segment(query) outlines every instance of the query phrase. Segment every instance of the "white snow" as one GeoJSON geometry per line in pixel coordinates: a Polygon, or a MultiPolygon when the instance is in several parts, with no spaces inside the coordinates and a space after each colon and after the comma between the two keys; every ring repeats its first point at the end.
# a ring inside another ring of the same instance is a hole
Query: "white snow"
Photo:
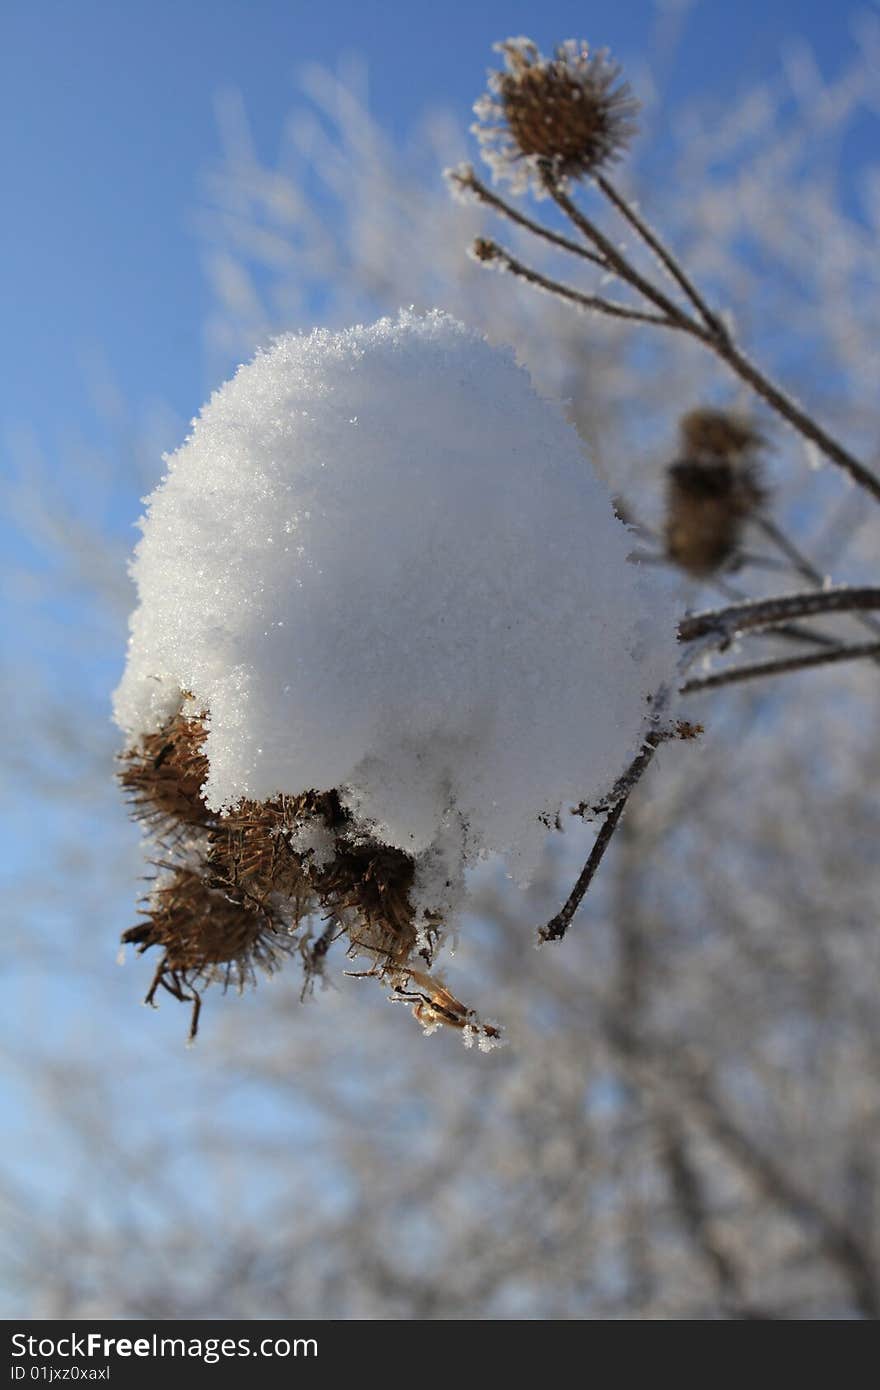
{"type": "Polygon", "coordinates": [[[302,790],[339,788],[371,834],[418,855],[422,893],[438,897],[465,865],[495,850],[506,854],[517,877],[526,878],[547,832],[540,819],[605,793],[641,745],[652,694],[672,676],[676,654],[672,613],[655,579],[626,560],[633,541],[613,514],[609,496],[559,407],[539,396],[513,357],[436,310],[347,330],[280,338],[212,396],[149,501],[132,569],[141,602],[133,617],[127,667],[114,701],[117,721],[131,742],[163,725],[186,690],[209,715],[207,800],[216,809],[302,790]]]}

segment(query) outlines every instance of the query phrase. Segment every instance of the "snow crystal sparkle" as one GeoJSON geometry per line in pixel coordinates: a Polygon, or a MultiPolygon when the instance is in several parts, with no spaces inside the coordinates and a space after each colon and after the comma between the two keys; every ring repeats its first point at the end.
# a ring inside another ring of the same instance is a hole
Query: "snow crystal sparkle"
{"type": "MultiPolygon", "coordinates": [[[[541,398],[513,357],[436,310],[347,330],[280,338],[212,396],[150,499],[133,566],[140,602],[132,620],[127,667],[115,699],[115,714],[131,749],[142,750],[186,707],[204,721],[202,805],[216,826],[235,811],[313,790],[337,793],[346,836],[405,853],[414,865],[409,896],[416,928],[412,944],[426,950],[460,905],[464,870],[482,856],[500,852],[526,881],[553,819],[573,805],[602,798],[640,745],[649,726],[651,697],[674,669],[676,638],[662,598],[627,559],[631,541],[558,406],[541,398]]],[[[284,829],[283,814],[274,829],[288,849],[327,872],[334,845],[326,825],[284,829]]]]}

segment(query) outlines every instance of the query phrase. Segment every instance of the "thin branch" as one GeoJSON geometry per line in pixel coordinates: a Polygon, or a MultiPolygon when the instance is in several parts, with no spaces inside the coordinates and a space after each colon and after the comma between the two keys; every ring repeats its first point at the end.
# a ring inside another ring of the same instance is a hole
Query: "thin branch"
{"type": "Polygon", "coordinates": [[[687,642],[716,634],[727,642],[738,632],[769,626],[791,619],[838,612],[856,612],[880,608],[880,587],[840,587],[839,588],[749,601],[718,610],[712,610],[688,616],[679,623],[679,641],[687,642]]]}
{"type": "MultiPolygon", "coordinates": [[[[768,515],[759,514],[753,518],[753,522],[789,561],[795,571],[817,588],[821,589],[825,586],[826,578],[768,515]]],[[[858,615],[857,621],[864,627],[876,635],[880,635],[880,622],[869,614],[858,615]]]]}
{"type": "Polygon", "coordinates": [[[477,177],[473,169],[469,165],[466,171],[453,170],[448,177],[462,189],[472,194],[476,200],[486,205],[515,224],[559,248],[588,261],[604,270],[609,268],[605,258],[590,251],[578,243],[528,217],[497,195],[477,177]]]}
{"type": "Polygon", "coordinates": [[[604,175],[596,173],[595,180],[598,187],[615,208],[634,229],[640,238],[679,287],[700,315],[708,330],[720,339],[729,340],[729,333],[722,321],[710,308],[674,255],[666,248],[657,235],[642,219],[633,205],[624,198],[604,175]]]}
{"type": "Polygon", "coordinates": [[[544,183],[547,191],[571,222],[597,249],[614,271],[683,331],[698,339],[710,348],[777,413],[876,499],[880,502],[880,479],[830,435],[790,397],[758,369],[732,340],[728,331],[708,308],[678,262],[618,193],[605,180],[602,191],[612,198],[613,203],[652,251],[661,258],[663,264],[699,310],[708,327],[683,312],[632,265],[559,186],[552,174],[545,170],[544,183]]]}
{"type": "Polygon", "coordinates": [[[659,309],[663,315],[681,329],[709,340],[708,330],[704,330],[691,319],[666,295],[637,271],[612,242],[576,205],[549,174],[545,174],[545,185],[549,194],[581,234],[595,246],[611,270],[659,309]]]}
{"type": "Polygon", "coordinates": [[[668,320],[659,316],[627,307],[599,296],[585,294],[548,277],[520,262],[496,242],[483,238],[476,238],[473,247],[473,255],[481,262],[491,264],[557,297],[572,303],[583,309],[600,312],[612,317],[663,327],[675,327],[668,320]]]}
{"type": "Polygon", "coordinates": [[[880,642],[875,642],[842,647],[833,650],[806,654],[770,661],[737,666],[708,676],[689,680],[680,687],[680,694],[690,694],[752,679],[769,677],[820,666],[855,660],[880,657],[880,642]]]}
{"type": "Polygon", "coordinates": [[[669,733],[653,732],[647,737],[641,750],[616,785],[609,799],[612,803],[603,822],[586,863],[562,909],[538,931],[539,943],[557,941],[563,938],[602,861],[606,850],[618,825],[631,792],[649,765],[658,746],[669,737],[669,733]]]}
{"type": "Polygon", "coordinates": [[[841,645],[839,639],[813,629],[791,624],[784,624],[755,630],[753,635],[762,638],[773,640],[780,639],[796,641],[826,648],[837,648],[841,645]]]}
{"type": "Polygon", "coordinates": [[[767,514],[759,513],[752,517],[753,524],[785,555],[793,569],[816,588],[824,588],[825,578],[773,520],[767,514]]]}
{"type": "Polygon", "coordinates": [[[773,409],[804,437],[814,443],[822,453],[850,476],[853,480],[880,502],[880,479],[841,445],[754,365],[732,341],[707,336],[703,339],[727,365],[743,380],[773,409]]]}

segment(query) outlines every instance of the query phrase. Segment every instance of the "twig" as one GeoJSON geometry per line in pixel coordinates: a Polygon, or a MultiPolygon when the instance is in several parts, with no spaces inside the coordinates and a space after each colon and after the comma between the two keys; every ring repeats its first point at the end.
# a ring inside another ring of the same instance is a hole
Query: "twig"
{"type": "Polygon", "coordinates": [[[604,270],[609,268],[604,258],[592,252],[580,244],[528,217],[496,194],[478,178],[471,166],[465,170],[453,170],[448,177],[461,188],[473,194],[475,198],[515,224],[522,227],[538,237],[567,252],[587,260],[604,270]]]}
{"type": "Polygon", "coordinates": [[[681,694],[690,694],[752,679],[774,676],[819,666],[854,660],[880,657],[880,642],[875,642],[842,647],[833,650],[738,666],[705,677],[688,680],[680,688],[681,694]]]}
{"type": "Polygon", "coordinates": [[[575,304],[580,308],[600,312],[615,318],[667,327],[676,326],[666,319],[656,315],[630,308],[599,296],[585,294],[550,278],[518,261],[511,253],[494,241],[484,238],[477,238],[473,245],[473,254],[477,260],[493,265],[559,298],[575,304]]]}
{"type": "Polygon", "coordinates": [[[700,315],[707,329],[721,340],[729,341],[730,334],[722,321],[709,307],[679,262],[660,240],[656,233],[645,223],[636,210],[616,189],[604,175],[597,173],[595,177],[596,184],[616,209],[633,228],[670,276],[683,292],[700,315]]]}
{"type": "MultiPolygon", "coordinates": [[[[725,326],[708,307],[679,262],[644,222],[630,205],[603,176],[597,175],[597,185],[677,283],[700,314],[706,328],[689,318],[681,326],[684,330],[701,339],[771,407],[880,502],[880,479],[851,454],[750,361],[736,344],[725,326]]],[[[656,295],[649,295],[653,303],[657,303],[656,295]]]]}
{"type": "Polygon", "coordinates": [[[880,479],[852,455],[753,364],[731,340],[721,340],[708,335],[705,340],[715,353],[773,409],[804,437],[816,445],[822,453],[850,476],[852,480],[869,492],[875,500],[880,501],[880,479]]]}
{"type": "Polygon", "coordinates": [[[819,588],[824,587],[825,578],[773,520],[765,514],[759,513],[752,518],[753,524],[762,531],[789,561],[794,570],[810,583],[819,588]]]}
{"type": "Polygon", "coordinates": [[[836,648],[841,645],[838,639],[821,632],[794,624],[785,624],[756,630],[753,635],[770,640],[782,639],[817,645],[826,648],[836,648]]]}
{"type": "Polygon", "coordinates": [[[715,634],[728,641],[738,632],[772,625],[792,619],[836,612],[856,612],[880,608],[880,587],[840,587],[839,588],[749,601],[718,610],[712,610],[688,616],[680,622],[678,632],[680,642],[687,642],[715,634]]]}
{"type": "Polygon", "coordinates": [[[559,186],[556,180],[548,173],[544,173],[545,185],[549,194],[581,234],[596,247],[611,270],[659,309],[666,319],[672,320],[680,329],[708,338],[708,330],[703,330],[660,290],[637,271],[612,242],[577,206],[559,186]]]}
{"type": "Polygon", "coordinates": [[[631,792],[649,765],[658,746],[669,737],[669,733],[653,732],[647,737],[641,750],[616,785],[609,799],[611,806],[600,829],[586,863],[562,909],[538,931],[538,938],[541,943],[562,940],[570,924],[598,869],[619,822],[631,792]]]}
{"type": "MultiPolygon", "coordinates": [[[[786,557],[796,572],[816,587],[822,589],[826,582],[825,577],[769,516],[760,514],[753,518],[754,523],[786,557]]],[[[870,615],[863,614],[858,616],[857,620],[863,627],[880,636],[880,623],[870,615]]]]}
{"type": "MultiPolygon", "coordinates": [[[[708,306],[677,260],[620,194],[603,178],[596,180],[599,187],[677,283],[700,315],[700,321],[685,312],[633,266],[608,237],[581,210],[562,189],[551,169],[542,170],[545,189],[569,220],[598,253],[600,262],[660,311],[660,316],[647,315],[648,320],[665,327],[675,327],[704,343],[771,408],[878,501],[880,497],[880,479],[825,430],[746,356],[733,340],[727,328],[708,306]]],[[[521,277],[563,298],[576,302],[577,293],[538,276],[537,272],[528,272],[521,277]]],[[[636,317],[632,311],[626,317],[636,317]]]]}

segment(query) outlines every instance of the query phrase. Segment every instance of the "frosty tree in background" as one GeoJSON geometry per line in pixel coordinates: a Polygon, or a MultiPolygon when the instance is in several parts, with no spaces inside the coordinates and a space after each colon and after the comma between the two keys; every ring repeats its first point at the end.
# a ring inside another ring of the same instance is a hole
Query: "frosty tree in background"
{"type": "Polygon", "coordinates": [[[669,732],[660,694],[672,683],[676,652],[671,611],[660,590],[627,560],[632,542],[562,412],[535,393],[523,368],[445,314],[403,314],[369,328],[280,339],[212,397],[151,500],[134,568],[140,599],[115,715],[130,741],[123,780],[164,849],[142,923],[125,939],[164,951],[149,999],[160,985],[199,1004],[198,985],[220,975],[243,982],[257,962],[271,969],[296,938],[309,974],[319,970],[338,937],[431,1028],[450,1022],[484,1045],[496,1036],[426,973],[462,909],[465,870],[494,852],[525,883],[540,860],[544,838],[570,809],[605,803],[642,746],[669,732]],[[308,924],[322,914],[325,924],[314,942],[308,924]]]}

